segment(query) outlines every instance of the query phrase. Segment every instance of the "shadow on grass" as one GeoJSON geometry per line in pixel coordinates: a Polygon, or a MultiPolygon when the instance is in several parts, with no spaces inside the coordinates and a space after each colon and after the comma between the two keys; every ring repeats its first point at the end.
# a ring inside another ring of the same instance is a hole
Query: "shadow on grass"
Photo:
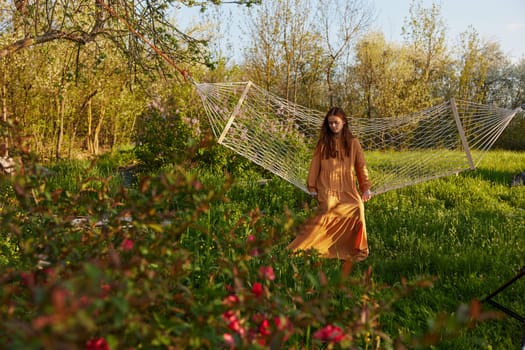
{"type": "Polygon", "coordinates": [[[478,179],[504,185],[511,186],[513,179],[517,174],[508,171],[504,171],[491,169],[478,168],[473,171],[469,171],[465,172],[465,176],[472,178],[478,178],[478,179]]]}

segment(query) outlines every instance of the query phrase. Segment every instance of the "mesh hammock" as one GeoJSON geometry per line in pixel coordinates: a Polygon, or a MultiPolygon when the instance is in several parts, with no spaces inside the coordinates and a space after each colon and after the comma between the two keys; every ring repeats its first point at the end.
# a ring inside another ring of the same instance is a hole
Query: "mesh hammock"
{"type": "MultiPolygon", "coordinates": [[[[350,121],[351,130],[359,139],[363,146],[371,180],[373,184],[372,191],[376,195],[391,190],[475,168],[480,161],[484,152],[489,149],[521,108],[510,110],[453,99],[428,109],[404,117],[367,119],[355,118],[350,121]]],[[[100,1],[103,8],[120,21],[137,37],[143,41],[168,63],[193,82],[206,110],[213,132],[219,143],[270,171],[306,192],[306,179],[310,161],[324,117],[324,113],[294,104],[258,87],[251,82],[227,83],[196,83],[165,54],[149,41],[112,7],[100,1]]]]}
{"type": "MultiPolygon", "coordinates": [[[[389,118],[352,118],[349,122],[352,133],[358,137],[363,147],[372,185],[371,191],[376,195],[392,190],[476,168],[485,153],[494,143],[521,108],[510,110],[487,105],[452,99],[428,109],[405,116],[389,118]]],[[[250,82],[229,83],[196,83],[196,89],[202,101],[213,132],[219,143],[291,183],[307,193],[306,181],[309,165],[325,113],[294,104],[267,91],[250,82]]]]}

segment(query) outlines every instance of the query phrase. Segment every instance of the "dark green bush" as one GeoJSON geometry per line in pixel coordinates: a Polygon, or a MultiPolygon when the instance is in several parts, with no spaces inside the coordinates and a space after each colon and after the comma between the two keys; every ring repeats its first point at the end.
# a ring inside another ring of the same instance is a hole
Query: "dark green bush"
{"type": "Polygon", "coordinates": [[[521,113],[514,117],[510,124],[507,127],[498,139],[495,144],[495,148],[518,151],[525,151],[525,112],[521,112],[521,113]]]}
{"type": "Polygon", "coordinates": [[[135,144],[135,153],[137,158],[142,166],[150,171],[154,171],[167,164],[177,163],[182,159],[186,158],[185,153],[190,141],[191,132],[187,125],[182,121],[182,115],[176,111],[167,111],[157,108],[151,107],[143,112],[137,120],[135,144]]]}

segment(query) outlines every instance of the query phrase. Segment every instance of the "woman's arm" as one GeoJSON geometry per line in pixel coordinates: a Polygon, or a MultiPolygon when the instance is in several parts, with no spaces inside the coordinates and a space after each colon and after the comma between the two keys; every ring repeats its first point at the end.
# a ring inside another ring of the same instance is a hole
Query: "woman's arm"
{"type": "Polygon", "coordinates": [[[318,190],[317,187],[317,179],[319,175],[321,166],[321,150],[318,146],[315,151],[311,161],[307,178],[307,188],[311,195],[317,195],[318,190]]]}
{"type": "Polygon", "coordinates": [[[358,140],[354,138],[354,144],[356,152],[355,163],[355,167],[356,175],[358,180],[359,188],[362,194],[362,200],[365,201],[369,200],[371,197],[371,190],[370,192],[371,185],[366,164],[364,153],[360,144],[358,140]]]}

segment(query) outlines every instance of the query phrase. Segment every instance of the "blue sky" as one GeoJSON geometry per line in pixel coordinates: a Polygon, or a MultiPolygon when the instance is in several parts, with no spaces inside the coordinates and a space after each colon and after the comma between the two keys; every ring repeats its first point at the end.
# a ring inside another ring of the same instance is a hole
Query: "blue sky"
{"type": "MultiPolygon", "coordinates": [[[[422,7],[429,8],[433,2],[441,6],[441,14],[447,27],[447,37],[451,40],[456,40],[460,33],[466,31],[470,25],[474,27],[482,39],[499,42],[504,53],[515,61],[521,58],[525,58],[525,0],[421,0],[422,7]]],[[[387,39],[391,41],[401,41],[401,28],[409,14],[410,1],[376,0],[371,0],[378,16],[374,27],[382,31],[387,39]]]]}
{"type": "MultiPolygon", "coordinates": [[[[471,26],[477,31],[482,39],[498,42],[503,52],[515,62],[525,57],[525,0],[417,0],[423,7],[430,8],[433,2],[441,6],[441,13],[447,28],[447,41],[450,46],[457,42],[460,33],[464,32],[471,26]]],[[[372,28],[383,32],[387,40],[397,42],[402,40],[401,31],[404,21],[409,15],[410,0],[368,0],[377,13],[377,19],[372,28]]],[[[181,8],[175,11],[177,20],[183,27],[191,23],[197,23],[203,20],[197,9],[190,10],[181,8]]],[[[234,13],[234,17],[239,18],[242,14],[235,5],[223,5],[225,12],[234,13]]],[[[229,32],[229,39],[233,45],[243,46],[238,41],[238,34],[229,32]]]]}

